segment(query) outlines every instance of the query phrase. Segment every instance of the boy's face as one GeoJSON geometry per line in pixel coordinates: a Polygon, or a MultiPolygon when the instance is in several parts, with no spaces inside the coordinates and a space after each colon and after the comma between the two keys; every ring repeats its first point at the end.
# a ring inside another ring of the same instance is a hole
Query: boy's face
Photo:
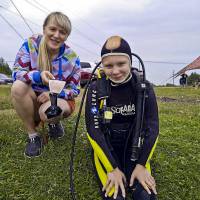
{"type": "Polygon", "coordinates": [[[130,64],[130,60],[127,56],[123,55],[111,55],[104,57],[102,60],[103,68],[105,73],[111,81],[115,82],[116,83],[120,83],[126,80],[126,79],[130,73],[131,68],[130,64]]]}

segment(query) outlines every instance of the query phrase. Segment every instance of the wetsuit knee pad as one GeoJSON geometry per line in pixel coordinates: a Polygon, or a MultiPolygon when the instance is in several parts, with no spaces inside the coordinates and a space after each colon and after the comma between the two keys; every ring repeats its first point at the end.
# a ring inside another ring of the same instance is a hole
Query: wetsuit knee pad
{"type": "Polygon", "coordinates": [[[150,196],[145,189],[144,189],[142,185],[138,183],[136,186],[135,191],[134,191],[132,196],[133,198],[133,200],[156,200],[156,197],[153,193],[153,191],[150,196]]]}
{"type": "Polygon", "coordinates": [[[139,192],[136,191],[134,192],[133,197],[134,200],[151,200],[151,198],[149,194],[144,190],[139,192]]]}

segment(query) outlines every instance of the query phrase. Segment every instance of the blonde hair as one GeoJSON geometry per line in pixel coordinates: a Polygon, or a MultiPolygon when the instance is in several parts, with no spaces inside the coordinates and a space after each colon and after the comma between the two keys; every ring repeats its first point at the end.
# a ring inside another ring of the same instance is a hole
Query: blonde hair
{"type": "Polygon", "coordinates": [[[119,36],[113,36],[111,37],[107,40],[106,44],[105,48],[106,46],[106,49],[111,50],[119,48],[121,44],[121,39],[123,39],[119,36]]]}
{"type": "MultiPolygon", "coordinates": [[[[64,14],[60,12],[53,12],[49,14],[44,21],[43,26],[43,31],[47,25],[51,22],[52,22],[63,28],[66,32],[68,37],[70,35],[72,27],[71,26],[71,22],[68,17],[64,14]]],[[[39,47],[38,60],[38,65],[40,70],[43,71],[52,71],[51,61],[50,61],[48,52],[47,47],[45,40],[45,37],[43,36],[40,43],[39,47]]]]}

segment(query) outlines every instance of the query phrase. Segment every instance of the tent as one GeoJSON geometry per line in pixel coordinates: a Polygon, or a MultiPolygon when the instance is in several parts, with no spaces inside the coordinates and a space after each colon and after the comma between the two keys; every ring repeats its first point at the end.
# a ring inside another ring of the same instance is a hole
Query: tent
{"type": "Polygon", "coordinates": [[[189,70],[200,69],[200,55],[199,57],[195,59],[192,63],[188,64],[187,66],[183,68],[175,74],[174,73],[174,78],[175,78],[189,70]]]}

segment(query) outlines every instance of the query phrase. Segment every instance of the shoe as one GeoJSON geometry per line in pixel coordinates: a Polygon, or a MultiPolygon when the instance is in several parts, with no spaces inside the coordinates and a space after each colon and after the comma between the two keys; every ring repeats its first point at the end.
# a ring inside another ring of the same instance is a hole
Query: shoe
{"type": "Polygon", "coordinates": [[[48,134],[51,139],[58,139],[63,137],[65,133],[64,129],[61,123],[62,122],[59,122],[55,124],[50,123],[52,124],[48,124],[49,130],[48,129],[48,134]]]}
{"type": "Polygon", "coordinates": [[[36,157],[41,155],[43,145],[42,143],[42,139],[38,136],[32,138],[28,138],[28,142],[26,146],[24,154],[28,157],[30,158],[32,157],[36,157]]]}

